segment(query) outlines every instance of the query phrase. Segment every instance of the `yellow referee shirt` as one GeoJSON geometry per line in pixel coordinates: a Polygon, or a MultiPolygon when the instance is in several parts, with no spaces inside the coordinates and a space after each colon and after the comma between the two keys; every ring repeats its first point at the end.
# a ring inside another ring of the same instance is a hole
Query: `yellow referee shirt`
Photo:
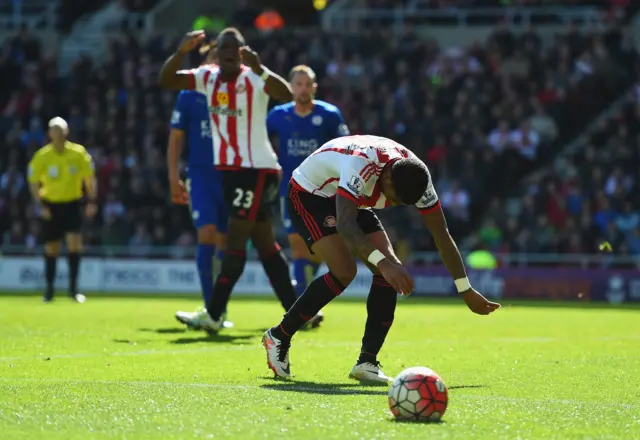
{"type": "Polygon", "coordinates": [[[28,166],[28,183],[41,183],[40,196],[43,201],[54,203],[63,203],[75,201],[81,199],[83,195],[83,180],[94,176],[94,165],[91,157],[82,145],[66,141],[64,151],[59,153],[52,144],[47,144],[35,153],[28,166]]]}

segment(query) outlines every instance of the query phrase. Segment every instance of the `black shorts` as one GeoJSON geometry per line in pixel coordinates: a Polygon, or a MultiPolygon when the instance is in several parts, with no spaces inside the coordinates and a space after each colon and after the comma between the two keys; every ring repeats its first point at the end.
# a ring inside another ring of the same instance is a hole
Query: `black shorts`
{"type": "MultiPolygon", "coordinates": [[[[328,198],[312,194],[303,189],[295,183],[290,182],[288,188],[288,196],[286,201],[289,215],[292,224],[296,231],[305,241],[310,251],[313,244],[322,238],[337,233],[336,204],[335,198],[328,198]]],[[[374,211],[370,209],[358,209],[357,223],[364,233],[368,234],[385,230],[374,211]]]]}
{"type": "Polygon", "coordinates": [[[42,204],[50,210],[52,216],[48,219],[42,219],[43,225],[43,238],[45,243],[60,241],[67,233],[80,233],[82,224],[81,205],[80,201],[75,201],[63,203],[52,203],[43,200],[42,204]]]}
{"type": "Polygon", "coordinates": [[[224,198],[229,213],[229,217],[243,220],[262,221],[269,220],[273,215],[273,206],[278,200],[278,193],[280,177],[276,170],[243,168],[238,170],[222,170],[222,179],[224,198]]]}

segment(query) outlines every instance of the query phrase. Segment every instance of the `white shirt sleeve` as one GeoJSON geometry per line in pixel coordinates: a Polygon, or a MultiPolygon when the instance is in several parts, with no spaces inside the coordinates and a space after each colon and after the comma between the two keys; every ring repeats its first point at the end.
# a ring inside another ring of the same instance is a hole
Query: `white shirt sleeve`
{"type": "Polygon", "coordinates": [[[348,156],[344,158],[340,171],[340,177],[337,192],[336,194],[351,199],[354,203],[359,204],[360,198],[371,193],[374,186],[377,180],[377,176],[368,174],[366,169],[369,169],[372,162],[366,158],[358,156],[348,156]]]}
{"type": "Polygon", "coordinates": [[[210,66],[202,66],[193,69],[181,70],[176,73],[184,75],[189,75],[192,79],[192,89],[202,94],[206,94],[206,85],[209,78],[215,69],[210,66]]]}
{"type": "Polygon", "coordinates": [[[414,205],[417,207],[421,214],[427,214],[438,208],[440,204],[439,198],[431,180],[425,192],[419,201],[414,205]]]}

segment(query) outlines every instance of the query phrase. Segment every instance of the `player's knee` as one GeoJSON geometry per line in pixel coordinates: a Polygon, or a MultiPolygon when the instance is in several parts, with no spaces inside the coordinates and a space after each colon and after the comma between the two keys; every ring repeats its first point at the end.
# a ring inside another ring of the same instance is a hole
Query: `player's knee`
{"type": "Polygon", "coordinates": [[[241,276],[243,272],[245,265],[246,259],[246,255],[244,252],[236,251],[227,251],[225,254],[221,265],[220,276],[226,278],[232,282],[236,282],[241,276]]]}
{"type": "Polygon", "coordinates": [[[197,238],[198,244],[212,245],[216,245],[216,225],[204,225],[198,229],[197,234],[197,238]]]}
{"type": "Polygon", "coordinates": [[[264,260],[268,259],[274,255],[281,253],[281,247],[277,242],[273,242],[273,243],[266,245],[256,249],[259,255],[260,260],[264,260]]]}
{"type": "Polygon", "coordinates": [[[297,235],[289,235],[289,241],[291,249],[291,255],[293,259],[311,259],[311,256],[305,243],[301,237],[297,235]]]}
{"type": "Polygon", "coordinates": [[[52,257],[56,257],[59,256],[61,250],[61,246],[59,242],[54,242],[50,243],[47,243],[44,245],[45,255],[52,257]]]}
{"type": "Polygon", "coordinates": [[[342,285],[346,288],[355,278],[357,273],[357,266],[354,260],[350,260],[350,263],[335,264],[330,266],[330,270],[334,277],[338,279],[342,285]]]}
{"type": "Polygon", "coordinates": [[[217,232],[216,235],[216,245],[218,249],[223,251],[227,249],[227,235],[223,233],[217,232]]]}

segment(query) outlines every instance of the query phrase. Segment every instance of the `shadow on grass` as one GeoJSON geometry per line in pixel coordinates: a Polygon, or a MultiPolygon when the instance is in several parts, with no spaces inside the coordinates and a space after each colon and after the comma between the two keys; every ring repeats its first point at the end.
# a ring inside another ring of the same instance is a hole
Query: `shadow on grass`
{"type": "Polygon", "coordinates": [[[144,332],[153,332],[159,334],[181,334],[186,332],[188,330],[185,328],[158,328],[154,329],[150,328],[141,328],[137,331],[144,332]]]}
{"type": "Polygon", "coordinates": [[[434,425],[441,425],[447,423],[443,420],[405,420],[393,418],[390,418],[389,421],[394,423],[403,424],[413,424],[434,425]]]}
{"type": "Polygon", "coordinates": [[[261,385],[261,388],[271,390],[309,394],[332,395],[387,395],[387,384],[365,383],[321,383],[306,381],[299,381],[291,380],[285,381],[278,379],[278,383],[261,385]]]}
{"type": "Polygon", "coordinates": [[[467,389],[490,388],[489,387],[488,385],[459,385],[455,386],[452,386],[448,387],[448,390],[467,389]]]}
{"type": "Polygon", "coordinates": [[[204,342],[233,343],[247,341],[255,338],[255,335],[239,335],[219,334],[215,335],[199,334],[191,338],[185,337],[176,339],[170,342],[173,344],[190,344],[204,342]]]}
{"type": "Polygon", "coordinates": [[[147,339],[134,340],[126,339],[112,339],[113,342],[117,343],[133,345],[143,344],[147,343],[152,342],[151,340],[147,339]]]}

